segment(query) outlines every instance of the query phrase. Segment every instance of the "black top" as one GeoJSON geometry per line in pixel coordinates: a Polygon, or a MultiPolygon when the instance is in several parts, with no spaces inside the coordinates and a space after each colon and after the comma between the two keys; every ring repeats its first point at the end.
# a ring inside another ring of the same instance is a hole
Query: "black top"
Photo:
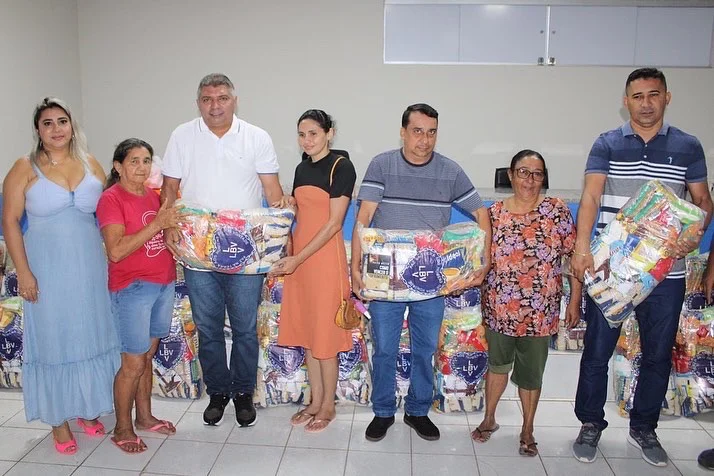
{"type": "Polygon", "coordinates": [[[356,173],[347,153],[343,151],[331,151],[327,156],[317,162],[313,163],[311,158],[303,153],[303,161],[296,167],[293,185],[293,196],[296,189],[301,186],[314,186],[323,190],[329,194],[330,198],[337,198],[341,196],[345,196],[351,199],[356,179],[356,173]],[[343,157],[336,165],[333,173],[332,182],[332,186],[330,186],[330,173],[335,162],[339,156],[343,157]]]}

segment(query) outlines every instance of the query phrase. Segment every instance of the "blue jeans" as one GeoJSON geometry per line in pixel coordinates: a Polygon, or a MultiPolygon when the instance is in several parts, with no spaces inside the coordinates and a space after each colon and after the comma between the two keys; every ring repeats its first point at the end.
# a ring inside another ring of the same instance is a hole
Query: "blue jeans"
{"type": "Polygon", "coordinates": [[[408,320],[411,350],[411,371],[409,392],[405,399],[405,412],[413,416],[426,416],[434,398],[434,369],[432,359],[437,347],[439,334],[444,314],[444,298],[435,298],[430,300],[406,303],[402,302],[372,301],[369,305],[373,337],[372,378],[373,388],[372,395],[373,411],[376,417],[392,417],[396,411],[396,366],[400,337],[405,311],[409,307],[408,320]]]}
{"type": "MultiPolygon", "coordinates": [[[[630,412],[630,428],[639,431],[656,429],[662,404],[669,382],[670,377],[673,347],[684,297],[685,279],[664,279],[646,299],[635,308],[635,312],[639,327],[642,357],[632,410],[630,412]]],[[[604,405],[606,401],[609,363],[619,338],[620,328],[611,329],[596,304],[587,296],[586,319],[587,325],[584,338],[584,348],[580,364],[580,371],[575,404],[575,414],[582,423],[592,423],[602,430],[609,425],[604,418],[604,405]]]]}
{"type": "Polygon", "coordinates": [[[231,275],[222,273],[195,271],[184,267],[184,274],[194,321],[198,330],[199,344],[199,359],[208,395],[221,394],[233,396],[238,393],[252,394],[255,388],[257,377],[258,353],[259,353],[256,327],[258,306],[260,301],[264,275],[231,275]],[[224,327],[226,308],[228,313],[233,338],[233,342],[229,368],[227,363],[224,327]]]}

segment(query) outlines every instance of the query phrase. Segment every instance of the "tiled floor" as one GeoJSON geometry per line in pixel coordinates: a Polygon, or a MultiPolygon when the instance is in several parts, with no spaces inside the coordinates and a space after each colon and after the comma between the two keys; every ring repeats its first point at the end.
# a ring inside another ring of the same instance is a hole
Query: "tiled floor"
{"type": "MultiPolygon", "coordinates": [[[[572,402],[550,400],[542,401],[536,423],[536,436],[541,454],[538,458],[518,457],[517,449],[521,409],[515,400],[501,402],[497,417],[502,427],[487,444],[472,444],[468,434],[480,421],[482,414],[435,415],[434,420],[440,426],[442,437],[438,442],[424,442],[401,422],[401,414],[383,442],[371,443],[364,440],[364,431],[372,416],[370,409],[348,405],[339,406],[337,419],[323,433],[311,435],[289,425],[288,418],[297,408],[290,406],[259,410],[257,426],[243,430],[234,424],[232,405],[221,427],[204,427],[201,416],[206,401],[154,399],[156,415],[177,422],[177,435],[166,438],[155,434],[141,433],[149,449],[140,455],[126,455],[113,446],[107,437],[91,438],[74,429],[81,450],[74,456],[60,456],[53,450],[49,427],[25,423],[21,392],[0,390],[0,475],[92,475],[123,476],[145,474],[192,475],[347,475],[388,476],[433,475],[628,475],[687,475],[710,474],[697,466],[696,457],[701,449],[714,447],[714,416],[704,415],[699,419],[670,418],[662,419],[659,437],[673,460],[668,467],[661,469],[647,465],[625,440],[627,422],[616,415],[614,404],[607,404],[611,426],[602,436],[599,458],[591,465],[579,463],[571,457],[570,446],[580,426],[574,416],[572,402]]],[[[113,427],[113,417],[102,418],[108,428],[113,427]]]]}

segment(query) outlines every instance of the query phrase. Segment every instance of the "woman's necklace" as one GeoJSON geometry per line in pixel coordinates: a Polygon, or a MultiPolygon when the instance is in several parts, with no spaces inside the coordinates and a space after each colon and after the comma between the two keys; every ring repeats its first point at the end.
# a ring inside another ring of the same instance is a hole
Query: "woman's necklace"
{"type": "Polygon", "coordinates": [[[53,167],[55,167],[62,164],[66,162],[66,158],[60,161],[59,161],[54,158],[46,151],[45,150],[45,154],[46,154],[50,164],[53,167]]]}

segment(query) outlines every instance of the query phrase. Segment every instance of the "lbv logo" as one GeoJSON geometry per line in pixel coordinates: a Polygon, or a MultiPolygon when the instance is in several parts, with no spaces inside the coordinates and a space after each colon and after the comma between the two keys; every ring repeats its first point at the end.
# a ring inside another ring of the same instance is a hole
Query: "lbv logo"
{"type": "Polygon", "coordinates": [[[228,247],[222,250],[222,252],[228,254],[229,258],[233,258],[233,259],[237,258],[239,253],[240,254],[246,250],[242,248],[237,244],[239,243],[231,242],[228,247]]]}
{"type": "Polygon", "coordinates": [[[397,370],[397,375],[405,380],[410,378],[411,366],[411,351],[406,351],[404,352],[400,352],[397,357],[397,364],[396,362],[397,370]]]}
{"type": "Polygon", "coordinates": [[[423,283],[426,283],[428,278],[434,274],[434,270],[430,270],[425,266],[418,266],[418,269],[411,274],[415,279],[423,283]]]}
{"type": "Polygon", "coordinates": [[[170,348],[167,346],[160,346],[159,350],[158,351],[159,356],[166,361],[170,361],[172,358],[175,352],[175,350],[170,348]]]}

